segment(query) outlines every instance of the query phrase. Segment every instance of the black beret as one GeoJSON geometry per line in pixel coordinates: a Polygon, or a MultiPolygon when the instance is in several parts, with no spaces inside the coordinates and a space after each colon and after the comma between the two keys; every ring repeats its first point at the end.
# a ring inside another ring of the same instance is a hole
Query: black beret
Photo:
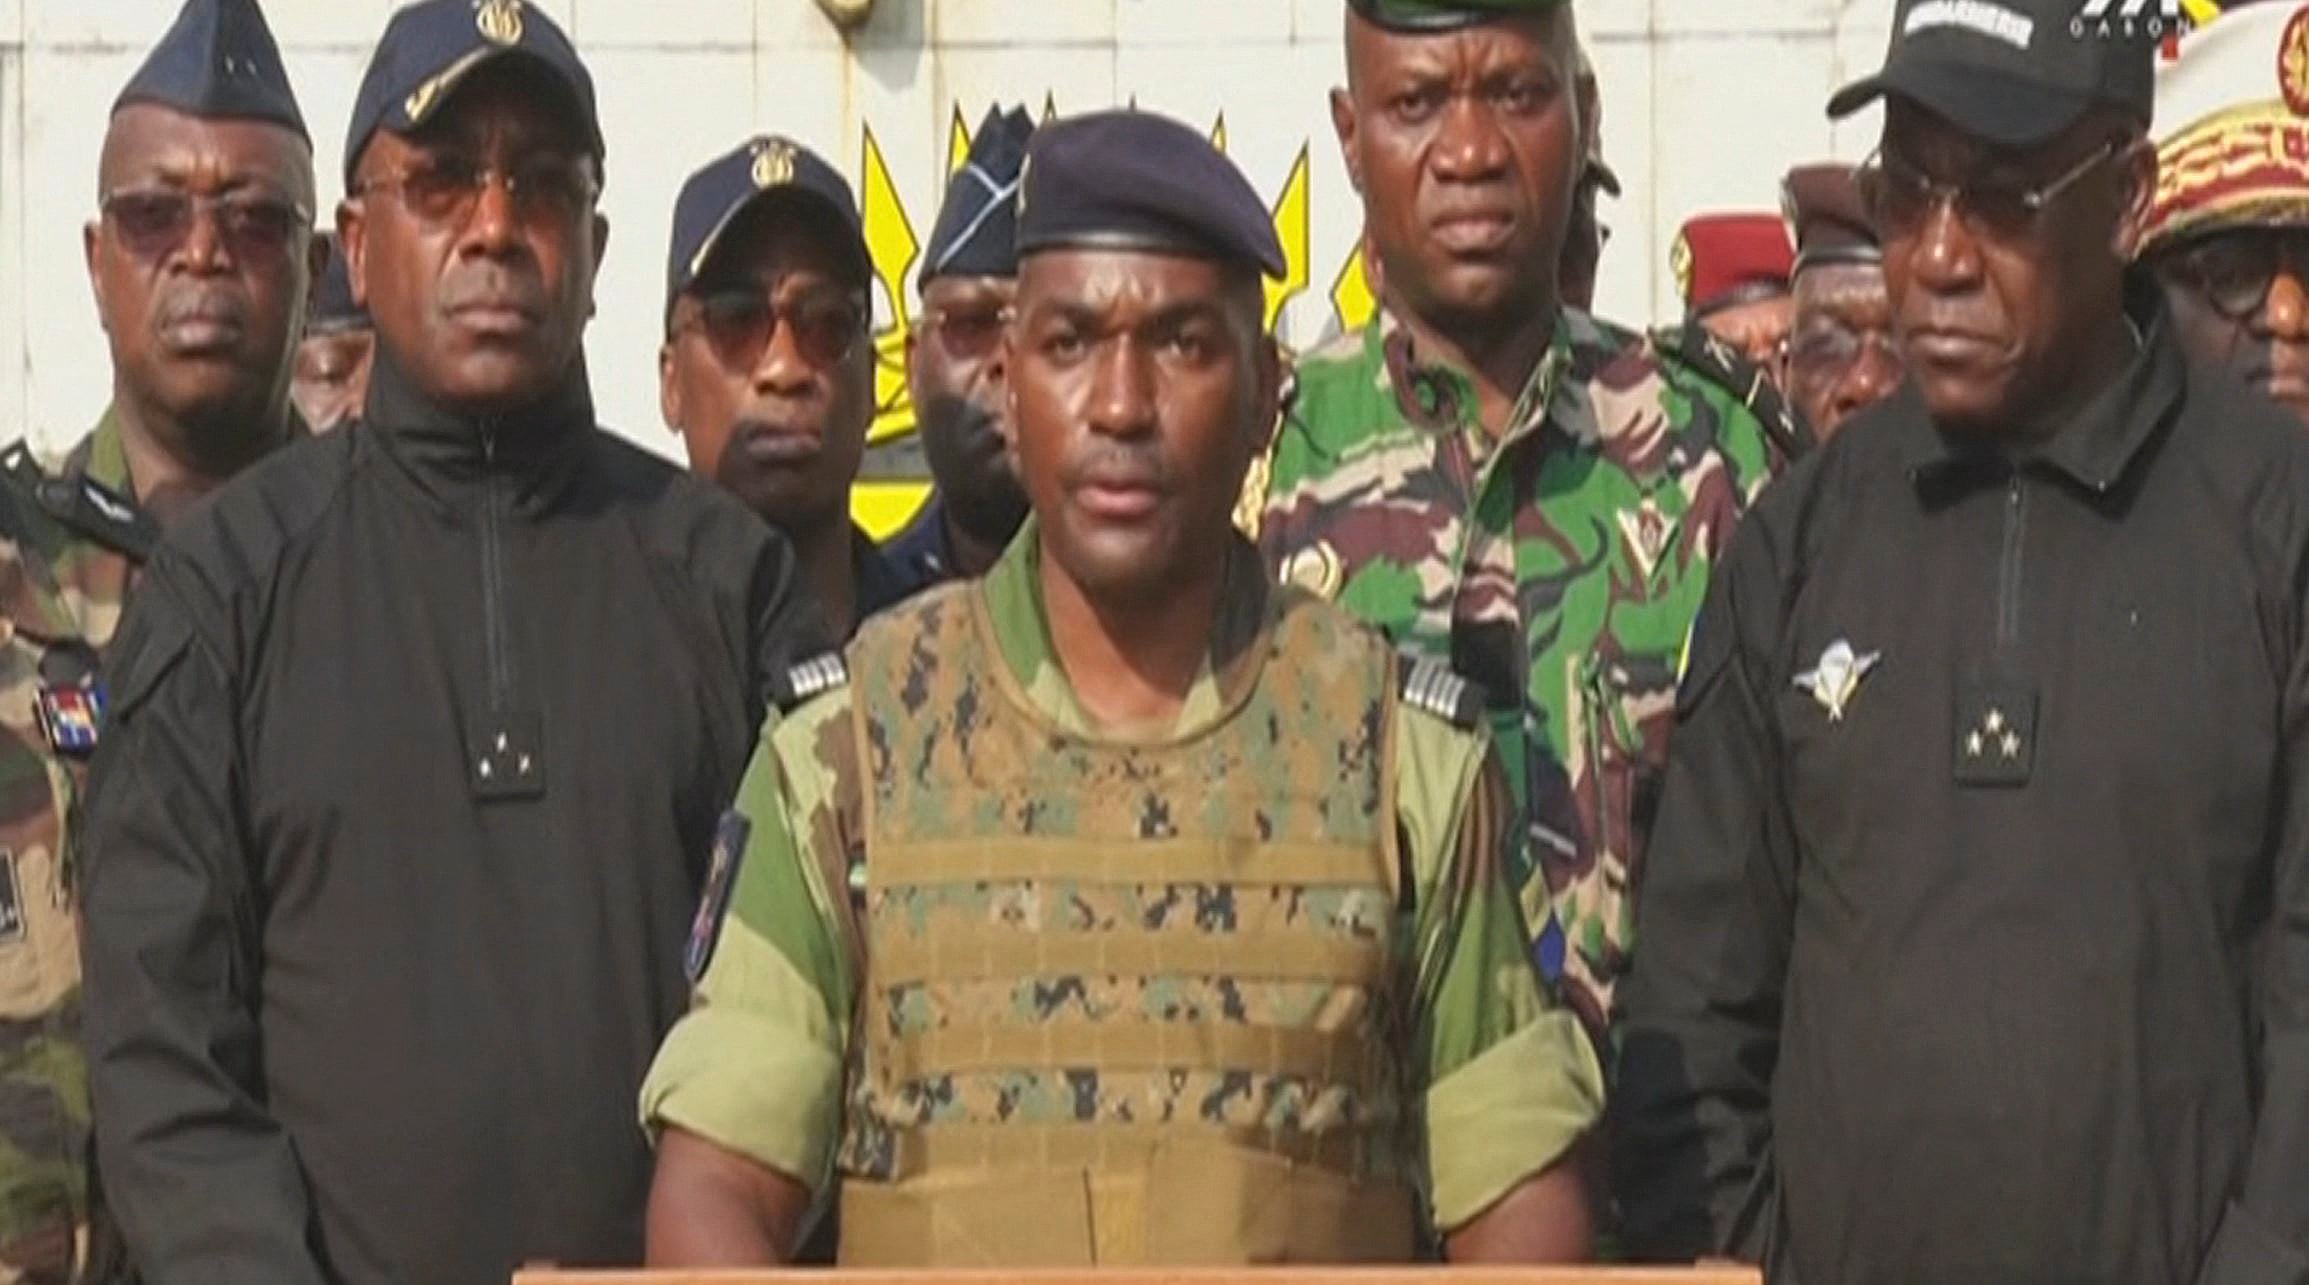
{"type": "Polygon", "coordinates": [[[135,103],[151,103],[203,118],[251,119],[279,125],[310,141],[277,45],[255,0],[188,0],[178,16],[116,99],[113,112],[135,103]]]}
{"type": "Polygon", "coordinates": [[[1391,30],[1410,32],[1451,30],[1506,17],[1545,14],[1562,6],[1567,0],[1348,0],[1349,6],[1367,21],[1391,30]]]}
{"type": "Polygon", "coordinates": [[[1018,251],[1021,257],[1044,250],[1072,247],[1106,247],[1174,252],[1259,267],[1268,277],[1282,277],[1288,268],[1267,208],[1244,175],[1198,131],[1161,115],[1136,110],[1091,113],[1046,126],[1035,135],[1023,174],[1019,210],[1018,251]]]}
{"type": "Polygon", "coordinates": [[[1796,247],[1794,270],[1799,274],[1807,267],[1838,263],[1875,263],[1883,261],[1878,235],[1860,192],[1852,166],[1833,162],[1799,166],[1789,171],[1783,181],[1783,217],[1793,231],[1796,247]]]}
{"type": "Polygon", "coordinates": [[[809,149],[784,137],[755,137],[691,175],[677,195],[668,257],[666,299],[668,307],[704,270],[726,231],[748,209],[787,199],[805,204],[836,229],[851,261],[838,266],[846,278],[862,289],[872,284],[872,264],[856,199],[847,181],[829,163],[809,149]]]}
{"type": "Polygon", "coordinates": [[[460,83],[476,69],[505,56],[521,56],[542,69],[566,91],[583,124],[591,152],[598,162],[605,154],[592,79],[566,34],[542,11],[517,0],[421,0],[393,14],[357,91],[344,157],[346,182],[350,185],[362,153],[378,128],[404,134],[420,129],[460,83]]]}
{"type": "Polygon", "coordinates": [[[992,107],[973,137],[970,152],[962,168],[950,180],[937,221],[924,252],[918,281],[925,282],[939,276],[1013,277],[1017,269],[1017,200],[1020,176],[1035,127],[1033,118],[1021,107],[1006,114],[992,107]]]}
{"type": "Polygon", "coordinates": [[[307,334],[322,334],[371,328],[371,319],[366,309],[354,300],[349,278],[348,266],[338,237],[333,231],[322,231],[315,237],[326,249],[326,261],[322,272],[314,282],[307,313],[306,330],[307,334]]]}

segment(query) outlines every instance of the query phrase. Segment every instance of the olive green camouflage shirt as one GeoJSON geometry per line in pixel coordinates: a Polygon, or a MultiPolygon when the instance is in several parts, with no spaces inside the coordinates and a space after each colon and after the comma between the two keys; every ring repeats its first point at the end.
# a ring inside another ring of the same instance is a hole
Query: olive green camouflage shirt
{"type": "MultiPolygon", "coordinates": [[[[735,810],[751,822],[724,920],[690,1012],[668,1035],[642,1092],[641,1117],[651,1130],[673,1125],[819,1189],[832,1173],[857,1060],[853,1029],[865,948],[849,887],[865,857],[851,688],[815,698],[769,730],[740,788],[735,810]]],[[[1390,767],[1403,852],[1415,887],[1411,933],[1398,963],[1411,1004],[1413,1088],[1424,1111],[1424,1151],[1401,1166],[1424,1183],[1437,1227],[1453,1228],[1559,1157],[1601,1111],[1601,1068],[1571,1014],[1551,1009],[1526,959],[1521,915],[1500,875],[1501,853],[1516,840],[1511,794],[1485,736],[1403,703],[1390,767]]],[[[1037,579],[1038,537],[1032,521],[985,580],[938,592],[982,595],[997,652],[1037,711],[1068,732],[1092,729],[1050,647],[1037,579]]],[[[1161,729],[1098,729],[1103,736],[1184,738],[1213,725],[1257,666],[1205,667],[1175,721],[1161,729]]],[[[1013,1118],[1042,1123],[1079,1120],[1098,1095],[1028,1095],[1013,1118]]],[[[1281,595],[1260,591],[1253,553],[1243,546],[1228,602],[1264,613],[1281,595]]],[[[1180,1112],[1186,1118],[1223,1107],[1203,1101],[1180,1112]]],[[[1267,1108],[1287,1114],[1307,1106],[1284,1099],[1267,1108]]],[[[1169,1108],[1154,1104],[1147,1117],[1168,1119],[1169,1108]]]]}
{"type": "Polygon", "coordinates": [[[1389,313],[1299,360],[1296,401],[1272,451],[1259,539],[1274,574],[1337,601],[1412,653],[1442,660],[1483,687],[1492,704],[1492,728],[1530,834],[1511,851],[1509,875],[1534,934],[1533,959],[1599,1041],[1607,1041],[1613,983],[1627,970],[1643,846],[1663,778],[1680,657],[1712,568],[1740,516],[1777,462],[1762,421],[1732,391],[1638,336],[1569,309],[1497,438],[1484,431],[1472,379],[1415,352],[1412,333],[1389,313]]]}
{"type": "Polygon", "coordinates": [[[43,691],[74,689],[96,678],[98,657],[119,621],[136,562],[129,552],[138,526],[114,417],[108,413],[63,474],[43,476],[22,446],[11,449],[0,484],[0,1282],[61,1282],[70,1279],[88,1219],[87,1163],[90,1105],[78,1027],[80,971],[71,871],[71,820],[87,762],[85,752],[56,753],[38,714],[43,691]]]}

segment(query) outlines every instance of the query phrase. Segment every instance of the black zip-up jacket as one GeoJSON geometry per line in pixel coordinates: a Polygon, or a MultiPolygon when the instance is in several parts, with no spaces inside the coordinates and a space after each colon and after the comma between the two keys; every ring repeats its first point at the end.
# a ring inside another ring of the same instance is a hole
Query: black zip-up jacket
{"type": "Polygon", "coordinates": [[[2118,380],[2037,451],[2018,456],[1960,446],[1934,430],[1912,388],[1869,412],[1768,490],[1735,537],[1696,629],[1639,917],[1616,1105],[1617,1184],[1632,1249],[1659,1258],[1728,1249],[1804,1285],[2305,1282],[2309,1241],[2309,434],[2227,377],[2187,367],[2159,304],[2136,289],[2130,306],[2143,347],[2118,380]]]}
{"type": "Polygon", "coordinates": [[[272,456],[186,515],[151,563],[107,663],[111,705],[87,808],[86,1019],[102,1178],[147,1285],[501,1285],[522,1261],[638,1262],[650,1161],[633,1104],[658,1040],[685,1005],[682,958],[718,813],[734,790],[769,702],[773,678],[820,641],[816,613],[797,599],[789,547],[737,503],[596,427],[582,368],[547,405],[493,422],[466,421],[427,404],[380,352],[363,423],[272,456]]]}

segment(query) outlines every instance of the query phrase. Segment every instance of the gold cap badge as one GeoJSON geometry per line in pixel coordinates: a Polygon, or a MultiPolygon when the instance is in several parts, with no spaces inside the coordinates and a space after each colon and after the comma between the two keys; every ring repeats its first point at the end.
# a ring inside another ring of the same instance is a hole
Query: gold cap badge
{"type": "Polygon", "coordinates": [[[478,0],[476,7],[476,26],[482,36],[494,44],[509,46],[520,43],[524,28],[521,0],[478,0]]]}
{"type": "Polygon", "coordinates": [[[790,183],[794,176],[796,160],[793,148],[783,140],[769,139],[756,142],[751,171],[752,180],[759,189],[766,189],[790,183]]]}
{"type": "Polygon", "coordinates": [[[2278,78],[2284,101],[2296,115],[2309,116],[2309,9],[2303,9],[2289,20],[2280,38],[2278,56],[2278,78]]]}

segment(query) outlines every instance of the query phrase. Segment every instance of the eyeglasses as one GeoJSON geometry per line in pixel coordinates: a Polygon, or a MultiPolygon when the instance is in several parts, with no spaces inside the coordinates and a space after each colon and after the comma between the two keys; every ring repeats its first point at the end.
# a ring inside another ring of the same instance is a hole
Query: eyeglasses
{"type": "Polygon", "coordinates": [[[674,326],[676,333],[699,331],[724,365],[748,371],[757,366],[773,341],[781,321],[791,330],[796,348],[806,363],[821,369],[836,367],[849,358],[866,335],[866,310],[859,300],[819,294],[782,306],[757,287],[722,289],[694,296],[696,308],[674,326]]]}
{"type": "Polygon", "coordinates": [[[178,249],[190,236],[201,211],[208,211],[226,248],[237,259],[261,260],[285,254],[299,231],[310,227],[312,214],[289,202],[251,195],[201,196],[168,188],[112,192],[102,199],[99,209],[122,245],[140,258],[157,259],[178,249]]]}
{"type": "Polygon", "coordinates": [[[398,171],[373,177],[360,185],[358,193],[396,190],[403,205],[418,219],[436,225],[462,225],[470,219],[486,186],[494,178],[504,184],[518,218],[527,225],[566,225],[588,211],[599,194],[599,184],[587,166],[569,157],[534,157],[507,166],[485,165],[469,157],[446,155],[420,161],[398,171]]]}
{"type": "Polygon", "coordinates": [[[957,358],[981,360],[990,355],[999,344],[1008,318],[1008,310],[999,303],[980,306],[929,309],[919,323],[922,330],[934,334],[947,353],[957,358]]]}
{"type": "Polygon", "coordinates": [[[2290,265],[2298,280],[2309,286],[2309,229],[2268,229],[2223,233],[2161,257],[2156,265],[2161,275],[2193,291],[2215,311],[2233,322],[2251,317],[2263,310],[2280,272],[2290,265]]]}
{"type": "Polygon", "coordinates": [[[1855,329],[1839,322],[1814,320],[1787,341],[1785,351],[1790,373],[1846,370],[1857,363],[1871,346],[1880,347],[1897,363],[1899,359],[1894,339],[1888,332],[1880,329],[1855,329]]]}
{"type": "Polygon", "coordinates": [[[1880,151],[1871,155],[1857,170],[1855,178],[1863,198],[1884,233],[1902,233],[1918,229],[1946,202],[1975,233],[2001,239],[2025,235],[2056,198],[2122,151],[2122,145],[2113,139],[2055,178],[2036,186],[1968,180],[1951,183],[1936,179],[1904,161],[1880,151]]]}

